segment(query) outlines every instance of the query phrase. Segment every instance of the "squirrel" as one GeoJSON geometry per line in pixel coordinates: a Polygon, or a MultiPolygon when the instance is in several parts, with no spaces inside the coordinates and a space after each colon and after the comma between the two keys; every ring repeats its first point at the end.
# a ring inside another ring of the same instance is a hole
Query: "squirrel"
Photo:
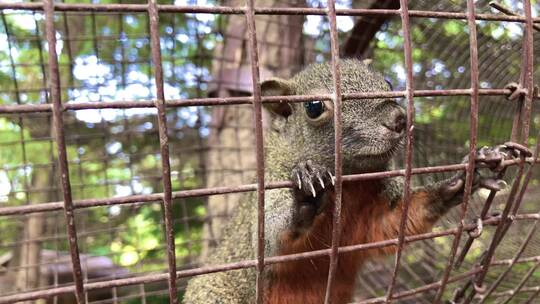
{"type": "MultiPolygon", "coordinates": [[[[271,127],[265,132],[265,179],[272,181],[292,180],[294,188],[266,190],[265,195],[265,256],[283,255],[330,248],[335,196],[334,187],[334,146],[333,101],[315,101],[300,103],[281,102],[264,104],[273,116],[271,127]]],[[[342,174],[354,174],[391,170],[394,155],[401,150],[406,132],[406,117],[404,109],[393,99],[350,100],[342,102],[342,174]]],[[[377,242],[398,237],[403,203],[402,199],[403,187],[402,177],[343,182],[340,246],[377,242]]],[[[276,263],[265,268],[264,304],[288,303],[324,303],[329,265],[329,256],[276,263]]],[[[405,233],[409,235],[429,232],[433,226],[448,210],[462,202],[465,182],[465,173],[461,171],[450,178],[412,190],[405,233]]],[[[189,280],[183,303],[255,303],[256,269],[244,269],[200,275],[189,280]]],[[[209,259],[209,264],[221,264],[256,258],[257,243],[257,202],[255,193],[249,193],[239,204],[224,233],[225,237],[209,259]]],[[[309,66],[289,80],[272,78],[260,83],[263,96],[326,94],[333,92],[331,65],[327,63],[318,63],[309,66]]],[[[397,245],[340,254],[331,297],[331,303],[346,303],[351,300],[357,272],[365,261],[394,253],[397,245]]],[[[344,93],[386,91],[392,90],[383,76],[359,60],[345,59],[340,62],[341,88],[344,93]]],[[[501,145],[493,148],[484,147],[477,152],[477,160],[494,162],[493,171],[503,160],[518,156],[511,148],[501,145]]],[[[475,169],[472,191],[486,185],[499,191],[500,180],[484,177],[475,169]]]]}

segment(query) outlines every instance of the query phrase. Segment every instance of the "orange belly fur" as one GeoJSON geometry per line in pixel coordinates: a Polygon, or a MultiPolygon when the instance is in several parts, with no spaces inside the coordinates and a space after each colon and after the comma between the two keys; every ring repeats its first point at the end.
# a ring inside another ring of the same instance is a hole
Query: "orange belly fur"
{"type": "MultiPolygon", "coordinates": [[[[395,208],[390,208],[388,201],[380,196],[381,186],[380,181],[362,181],[343,184],[341,222],[342,228],[340,246],[362,244],[386,240],[397,237],[399,229],[401,214],[401,201],[395,208]]],[[[329,265],[329,256],[305,259],[276,264],[272,266],[268,285],[265,292],[265,299],[267,304],[296,303],[307,304],[324,303],[329,265]]],[[[296,235],[289,231],[285,232],[281,235],[281,245],[279,254],[283,255],[330,248],[331,242],[334,202],[332,193],[332,203],[327,206],[326,210],[316,217],[309,231],[300,236],[296,235]]],[[[378,249],[361,250],[349,253],[340,254],[335,280],[332,287],[331,302],[337,304],[350,302],[354,288],[356,275],[365,260],[384,255],[391,254],[395,251],[395,246],[389,246],[378,249]]],[[[427,213],[425,206],[428,201],[428,195],[424,192],[417,192],[412,195],[409,211],[409,219],[406,230],[407,235],[428,232],[435,221],[427,213]]]]}

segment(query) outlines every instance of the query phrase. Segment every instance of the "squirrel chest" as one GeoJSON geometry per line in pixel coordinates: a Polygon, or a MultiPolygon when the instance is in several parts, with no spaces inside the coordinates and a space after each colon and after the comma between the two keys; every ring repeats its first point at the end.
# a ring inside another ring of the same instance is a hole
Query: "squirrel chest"
{"type": "MultiPolygon", "coordinates": [[[[279,180],[289,179],[294,186],[290,189],[274,189],[275,196],[269,197],[265,209],[276,224],[266,221],[270,233],[264,234],[268,241],[268,251],[274,254],[285,255],[331,248],[334,201],[333,173],[334,159],[334,104],[327,100],[312,100],[301,103],[280,100],[280,103],[264,103],[274,121],[264,141],[268,148],[265,154],[269,177],[279,180]]],[[[404,109],[393,99],[357,99],[341,103],[343,171],[354,173],[391,170],[391,161],[401,148],[406,132],[407,123],[404,109]]],[[[401,200],[403,186],[398,178],[343,183],[340,246],[372,243],[398,238],[404,204],[401,200]]],[[[326,291],[329,263],[329,255],[316,258],[304,259],[275,264],[267,268],[265,282],[265,302],[269,304],[290,303],[310,304],[323,303],[326,291]]],[[[421,234],[430,231],[435,222],[449,210],[464,201],[465,171],[459,171],[451,178],[417,188],[409,196],[405,235],[421,234]]],[[[192,304],[221,303],[226,304],[251,303],[255,301],[256,269],[243,269],[233,271],[210,273],[190,279],[183,303],[192,304]]],[[[240,204],[226,229],[228,233],[209,258],[211,265],[253,259],[256,248],[253,237],[258,225],[258,212],[253,194],[240,204]]],[[[309,66],[290,79],[271,78],[261,83],[261,96],[306,95],[321,91],[332,95],[333,79],[332,66],[326,62],[309,66]]],[[[351,302],[357,274],[363,263],[370,259],[394,253],[396,245],[340,253],[336,277],[332,288],[331,303],[336,304],[351,302]]],[[[391,89],[382,76],[356,60],[343,60],[339,66],[342,91],[346,93],[387,91],[391,89]]],[[[520,153],[504,144],[491,148],[486,146],[477,152],[477,160],[499,160],[492,168],[500,168],[501,161],[516,158],[520,153]]],[[[492,186],[499,177],[484,176],[474,171],[473,192],[487,180],[492,186]]],[[[499,176],[497,169],[492,169],[493,173],[499,176]]]]}
{"type": "MultiPolygon", "coordinates": [[[[399,230],[402,202],[391,208],[388,200],[381,195],[382,187],[380,181],[343,182],[341,219],[342,227],[340,246],[344,246],[388,240],[397,236],[399,230]]],[[[329,256],[316,258],[304,259],[277,264],[272,266],[268,287],[266,291],[266,303],[270,304],[285,303],[300,303],[307,304],[324,302],[330,260],[329,256]]],[[[335,193],[330,192],[330,203],[315,219],[311,228],[300,236],[287,230],[281,234],[280,254],[290,254],[331,248],[331,241],[335,193]]],[[[356,275],[363,262],[374,257],[390,254],[395,251],[395,246],[388,246],[383,248],[363,250],[340,254],[337,271],[332,290],[332,303],[346,303],[350,301],[353,293],[356,275]]],[[[427,199],[427,193],[420,192],[414,194],[411,198],[407,233],[422,233],[430,230],[434,222],[422,220],[415,223],[414,218],[418,217],[422,218],[425,211],[423,207],[427,199]]]]}

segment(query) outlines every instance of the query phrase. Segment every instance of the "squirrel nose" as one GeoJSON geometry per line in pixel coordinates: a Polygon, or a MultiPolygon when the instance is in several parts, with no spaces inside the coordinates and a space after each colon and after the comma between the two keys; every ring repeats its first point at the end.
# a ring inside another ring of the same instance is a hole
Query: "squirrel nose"
{"type": "Polygon", "coordinates": [[[403,131],[406,127],[407,122],[406,120],[406,116],[402,109],[397,108],[393,110],[389,116],[388,121],[382,124],[388,129],[397,133],[402,133],[403,131]]]}

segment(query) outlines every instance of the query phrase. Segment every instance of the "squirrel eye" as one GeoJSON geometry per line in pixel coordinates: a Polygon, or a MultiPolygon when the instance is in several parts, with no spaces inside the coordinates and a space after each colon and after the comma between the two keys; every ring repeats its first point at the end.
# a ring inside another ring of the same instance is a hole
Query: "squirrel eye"
{"type": "Polygon", "coordinates": [[[311,119],[316,119],[322,115],[325,111],[325,107],[323,102],[319,101],[312,101],[308,102],[304,102],[304,108],[308,117],[311,119]]]}

